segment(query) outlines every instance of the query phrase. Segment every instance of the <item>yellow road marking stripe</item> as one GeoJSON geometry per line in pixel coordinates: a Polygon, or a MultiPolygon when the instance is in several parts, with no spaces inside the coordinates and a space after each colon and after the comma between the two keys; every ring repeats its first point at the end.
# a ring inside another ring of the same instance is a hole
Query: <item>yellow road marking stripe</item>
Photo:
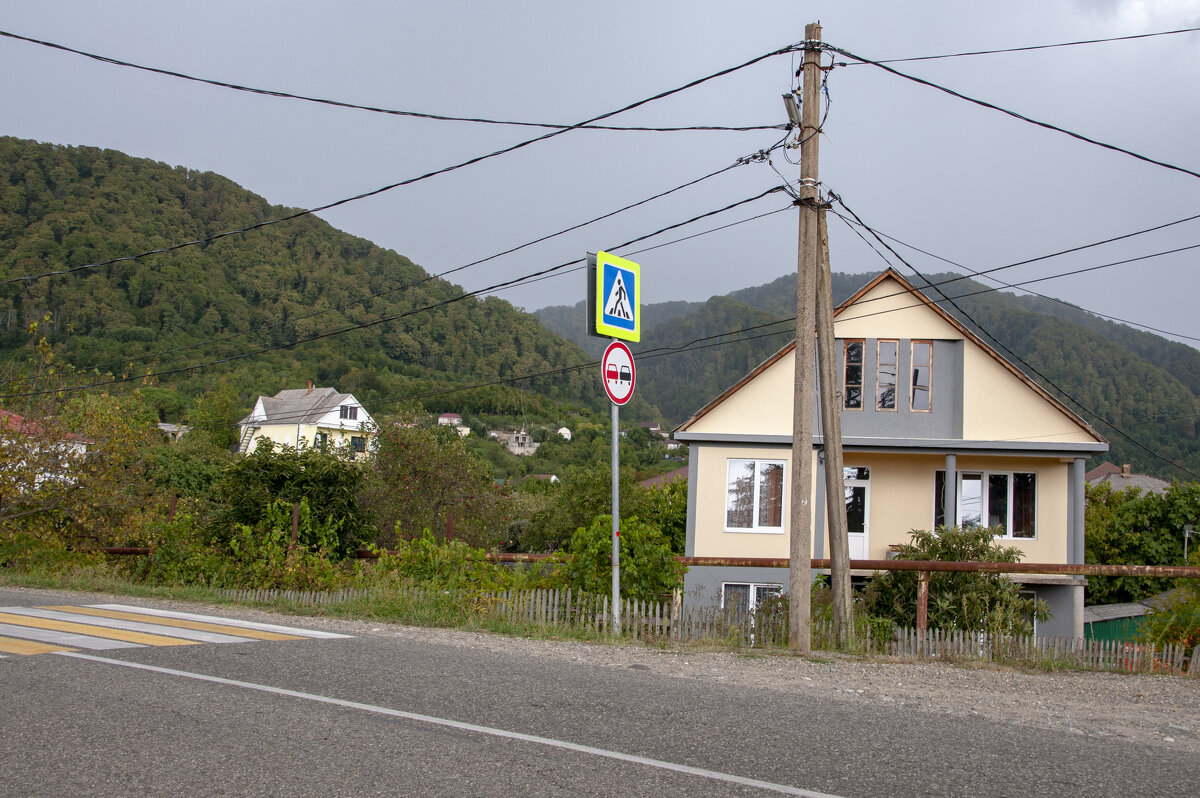
{"type": "Polygon", "coordinates": [[[24,655],[32,655],[56,652],[68,652],[77,651],[78,649],[39,642],[12,638],[0,637],[0,652],[24,655]]]}
{"type": "Polygon", "coordinates": [[[42,607],[39,609],[44,609],[90,615],[114,619],[139,621],[159,625],[203,631],[207,631],[260,640],[295,640],[308,639],[300,636],[244,628],[215,623],[177,619],[145,614],[66,605],[42,607]]]}
{"type": "Polygon", "coordinates": [[[29,627],[56,630],[153,646],[192,645],[197,643],[193,641],[151,634],[101,627],[92,625],[47,619],[8,613],[0,613],[0,622],[29,627]]]}

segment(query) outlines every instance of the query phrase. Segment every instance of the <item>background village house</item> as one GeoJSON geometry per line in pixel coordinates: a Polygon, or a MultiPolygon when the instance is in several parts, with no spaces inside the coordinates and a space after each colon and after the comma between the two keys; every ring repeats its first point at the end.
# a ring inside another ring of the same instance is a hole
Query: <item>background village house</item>
{"type": "Polygon", "coordinates": [[[260,439],[268,439],[279,445],[335,450],[345,445],[352,460],[368,452],[375,425],[373,419],[353,395],[340,393],[332,388],[313,388],[311,382],[307,388],[282,390],[273,397],[259,396],[251,413],[238,423],[241,430],[238,447],[239,453],[250,454],[260,439]]]}
{"type": "MultiPolygon", "coordinates": [[[[852,559],[886,559],[891,546],[909,541],[909,531],[948,524],[1000,526],[1005,532],[998,542],[1020,549],[1027,562],[1082,563],[1084,558],[1084,480],[1086,459],[1107,450],[1109,444],[1076,415],[891,269],[877,276],[838,308],[834,315],[845,466],[843,478],[852,559]]],[[[788,518],[795,345],[790,343],[690,418],[675,433],[691,447],[686,554],[692,556],[785,558],[789,555],[788,518]]],[[[788,569],[693,566],[686,576],[685,601],[696,603],[733,600],[753,606],[763,595],[787,588],[788,569]]],[[[1078,576],[1021,575],[1014,578],[1048,604],[1052,618],[1038,626],[1038,635],[1082,636],[1085,581],[1078,576]]],[[[818,401],[814,421],[813,557],[828,556],[818,401]]]]}

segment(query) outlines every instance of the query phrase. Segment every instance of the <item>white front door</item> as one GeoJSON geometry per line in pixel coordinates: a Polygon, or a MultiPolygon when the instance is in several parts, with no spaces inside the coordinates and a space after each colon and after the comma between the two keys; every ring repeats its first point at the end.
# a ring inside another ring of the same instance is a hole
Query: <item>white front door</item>
{"type": "Polygon", "coordinates": [[[843,480],[849,544],[849,559],[868,559],[869,543],[869,517],[870,471],[869,467],[854,467],[850,466],[843,469],[843,480]]]}

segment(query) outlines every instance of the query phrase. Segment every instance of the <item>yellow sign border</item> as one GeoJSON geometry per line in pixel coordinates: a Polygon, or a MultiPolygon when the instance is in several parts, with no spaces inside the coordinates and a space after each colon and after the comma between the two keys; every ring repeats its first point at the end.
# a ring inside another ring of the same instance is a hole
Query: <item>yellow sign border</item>
{"type": "Polygon", "coordinates": [[[597,335],[606,336],[632,342],[640,342],[641,318],[640,310],[641,296],[640,264],[600,250],[596,255],[595,296],[596,296],[594,325],[597,335]],[[631,304],[634,320],[634,325],[632,330],[607,324],[603,321],[606,298],[604,291],[604,264],[610,264],[625,271],[632,272],[634,279],[634,300],[631,304]]]}

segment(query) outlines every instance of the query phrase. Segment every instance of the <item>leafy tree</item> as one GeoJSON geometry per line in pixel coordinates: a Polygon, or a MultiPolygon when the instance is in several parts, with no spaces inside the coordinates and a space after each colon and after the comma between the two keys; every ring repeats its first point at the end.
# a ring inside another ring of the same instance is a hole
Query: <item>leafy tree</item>
{"type": "MultiPolygon", "coordinates": [[[[1086,487],[1085,560],[1090,563],[1110,564],[1183,565],[1183,527],[1189,524],[1200,526],[1200,482],[1175,482],[1163,494],[1142,493],[1136,488],[1114,491],[1108,483],[1086,487]]],[[[1089,577],[1087,595],[1088,604],[1102,604],[1135,601],[1167,590],[1172,583],[1166,579],[1115,576],[1111,577],[1089,577]]]]}
{"type": "Polygon", "coordinates": [[[688,481],[684,479],[677,479],[649,489],[645,493],[641,508],[642,516],[649,522],[659,527],[665,534],[676,554],[684,555],[686,532],[688,488],[688,481]]]}
{"type": "Polygon", "coordinates": [[[143,478],[144,452],[158,434],[150,424],[143,406],[136,398],[101,395],[80,395],[57,407],[53,415],[44,412],[52,406],[28,409],[23,423],[10,416],[0,427],[0,519],[64,538],[105,545],[126,536],[132,521],[149,502],[143,478]]]}
{"type": "MultiPolygon", "coordinates": [[[[527,530],[518,545],[521,551],[552,552],[562,549],[570,542],[576,529],[589,526],[597,515],[612,512],[611,463],[595,462],[590,467],[568,467],[561,473],[559,482],[548,487],[547,493],[551,498],[550,503],[531,517],[527,530]]],[[[640,514],[644,491],[633,479],[633,471],[623,468],[619,474],[620,516],[624,519],[640,514]]]]}
{"type": "Polygon", "coordinates": [[[213,391],[207,392],[196,400],[194,408],[187,414],[187,422],[192,426],[186,437],[193,437],[194,442],[202,441],[210,447],[228,450],[232,448],[237,441],[238,429],[236,425],[240,417],[238,408],[239,402],[237,395],[229,385],[223,385],[213,391]]]}
{"type": "Polygon", "coordinates": [[[213,523],[214,538],[226,544],[241,527],[256,528],[272,519],[270,508],[280,501],[287,505],[307,501],[311,510],[311,529],[337,529],[336,553],[342,556],[352,553],[361,542],[372,539],[374,530],[357,500],[365,475],[360,467],[332,453],[310,448],[277,447],[265,440],[248,456],[236,458],[224,468],[214,487],[214,495],[223,503],[213,523]]]}
{"type": "MultiPolygon", "coordinates": [[[[621,597],[633,599],[659,599],[682,586],[686,567],[676,561],[669,542],[658,527],[645,523],[634,517],[622,520],[619,540],[621,597]]],[[[571,559],[566,568],[566,575],[572,585],[583,591],[601,594],[611,590],[612,559],[612,515],[599,515],[587,526],[578,528],[571,539],[570,548],[571,559]]]]}
{"type": "Polygon", "coordinates": [[[223,469],[233,462],[234,455],[229,452],[228,448],[215,446],[210,437],[193,431],[170,443],[161,443],[148,451],[148,477],[158,489],[170,495],[194,498],[207,498],[210,494],[212,487],[220,478],[223,469]]]}
{"type": "Polygon", "coordinates": [[[375,442],[376,448],[368,469],[362,497],[363,506],[374,515],[381,528],[379,542],[387,547],[398,539],[409,540],[419,537],[426,528],[438,536],[451,524],[454,536],[478,546],[492,545],[502,540],[507,532],[509,511],[507,495],[493,483],[489,466],[470,452],[462,439],[449,427],[419,427],[410,416],[406,424],[386,424],[377,431],[375,442]]]}
{"type": "MultiPolygon", "coordinates": [[[[999,573],[933,572],[930,576],[928,612],[928,623],[931,628],[957,629],[1019,635],[1032,633],[1032,618],[1044,620],[1050,616],[1044,602],[1023,597],[1016,583],[999,573]]],[[[997,530],[984,527],[943,527],[935,531],[913,530],[910,534],[910,543],[901,545],[898,559],[973,562],[1018,562],[1022,553],[1016,547],[1004,547],[996,543],[997,530]]],[[[918,574],[911,571],[890,571],[875,575],[864,592],[864,601],[870,614],[890,619],[902,627],[913,627],[916,623],[918,574]]]]}

